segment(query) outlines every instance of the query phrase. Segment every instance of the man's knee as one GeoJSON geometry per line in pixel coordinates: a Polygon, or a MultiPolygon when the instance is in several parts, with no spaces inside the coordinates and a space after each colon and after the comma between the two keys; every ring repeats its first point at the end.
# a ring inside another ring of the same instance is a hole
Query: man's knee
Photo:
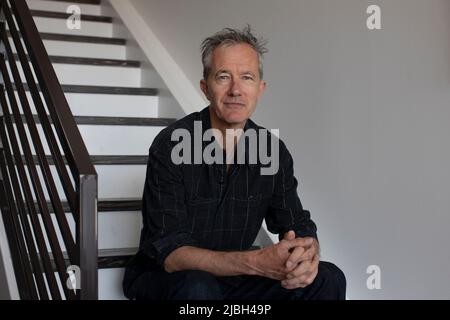
{"type": "Polygon", "coordinates": [[[320,261],[317,275],[316,280],[320,281],[325,283],[328,288],[333,291],[336,290],[337,296],[336,298],[341,299],[345,299],[346,283],[346,278],[342,270],[334,264],[329,262],[324,261],[320,261]]]}
{"type": "Polygon", "coordinates": [[[222,295],[219,284],[214,276],[207,272],[195,270],[187,270],[171,273],[170,275],[171,281],[170,279],[171,288],[169,291],[169,299],[184,300],[217,300],[222,299],[222,295]]]}

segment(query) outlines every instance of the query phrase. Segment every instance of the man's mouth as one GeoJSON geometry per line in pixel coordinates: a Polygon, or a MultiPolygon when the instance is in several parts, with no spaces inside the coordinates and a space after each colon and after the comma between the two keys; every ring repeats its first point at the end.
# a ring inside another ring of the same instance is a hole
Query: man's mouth
{"type": "Polygon", "coordinates": [[[240,108],[245,107],[245,104],[241,102],[224,102],[224,105],[230,108],[240,108]]]}

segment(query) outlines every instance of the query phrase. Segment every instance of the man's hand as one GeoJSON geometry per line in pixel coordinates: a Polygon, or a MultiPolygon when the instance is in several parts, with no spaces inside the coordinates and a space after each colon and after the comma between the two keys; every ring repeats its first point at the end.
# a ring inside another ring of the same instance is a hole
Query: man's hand
{"type": "MultiPolygon", "coordinates": [[[[316,239],[309,237],[302,239],[309,239],[311,242],[309,246],[295,247],[286,262],[286,268],[288,271],[286,277],[281,283],[284,288],[289,289],[302,288],[312,283],[317,275],[320,257],[319,256],[319,245],[316,239]]],[[[295,231],[290,231],[284,235],[284,240],[290,240],[295,237],[295,231]]]]}
{"type": "Polygon", "coordinates": [[[312,245],[313,239],[311,238],[295,238],[295,233],[294,236],[290,236],[282,240],[278,243],[260,250],[256,251],[253,261],[251,264],[255,275],[265,276],[266,277],[277,280],[281,280],[286,279],[287,274],[291,271],[286,267],[286,262],[295,250],[297,248],[302,248],[306,247],[308,248],[312,245]]]}

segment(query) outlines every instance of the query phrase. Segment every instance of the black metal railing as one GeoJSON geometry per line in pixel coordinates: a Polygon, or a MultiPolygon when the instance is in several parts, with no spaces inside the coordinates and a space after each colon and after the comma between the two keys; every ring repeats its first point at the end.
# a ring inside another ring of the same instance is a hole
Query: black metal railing
{"type": "Polygon", "coordinates": [[[1,210],[13,263],[17,285],[21,299],[98,299],[97,244],[97,175],[68,104],[25,0],[0,0],[0,7],[3,18],[0,27],[0,73],[2,77],[0,86],[0,198],[1,210]],[[45,153],[46,148],[50,153],[56,169],[52,172],[45,153]],[[62,203],[64,197],[68,203],[71,214],[65,213],[62,203]],[[39,117],[39,126],[34,119],[32,106],[39,117]],[[72,273],[67,270],[81,271],[72,273]]]}

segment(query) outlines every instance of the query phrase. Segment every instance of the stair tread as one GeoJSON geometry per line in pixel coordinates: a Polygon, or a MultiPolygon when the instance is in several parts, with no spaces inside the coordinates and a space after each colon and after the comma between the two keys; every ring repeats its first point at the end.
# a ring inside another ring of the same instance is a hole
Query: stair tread
{"type": "MultiPolygon", "coordinates": [[[[137,246],[132,248],[122,248],[100,249],[98,251],[98,269],[113,268],[121,268],[125,267],[130,258],[136,254],[138,250],[137,246]]],[[[49,251],[49,256],[52,266],[53,270],[57,270],[52,253],[49,251]]],[[[66,266],[69,266],[70,263],[68,257],[67,252],[63,252],[63,257],[65,261],[66,266]]],[[[41,267],[43,271],[42,261],[38,252],[38,258],[41,264],[41,267]]]]}
{"type": "MultiPolygon", "coordinates": [[[[30,10],[31,13],[33,17],[43,17],[48,18],[63,19],[67,19],[73,15],[74,14],[68,13],[51,11],[43,10],[30,10]]],[[[112,17],[107,16],[103,16],[91,15],[81,14],[80,17],[81,21],[99,22],[106,23],[112,23],[113,21],[112,17]]]]}
{"type": "MultiPolygon", "coordinates": [[[[127,87],[100,86],[86,85],[80,85],[62,84],[61,87],[65,93],[78,93],[101,94],[129,95],[150,96],[155,96],[159,94],[159,90],[155,88],[127,87]]],[[[28,84],[24,83],[23,85],[25,90],[29,91],[28,84]]],[[[14,89],[16,89],[14,84],[13,83],[14,89]]],[[[39,91],[40,89],[38,84],[39,91]]]]}
{"type": "MultiPolygon", "coordinates": [[[[102,59],[96,58],[77,57],[63,56],[56,56],[52,55],[48,57],[52,63],[61,64],[75,64],[88,65],[105,66],[109,66],[116,67],[114,66],[123,67],[140,67],[140,61],[132,60],[124,60],[116,59],[100,58],[102,59]]],[[[17,54],[14,55],[16,61],[19,61],[19,58],[17,54]]],[[[28,60],[30,60],[28,56],[28,60]]]]}
{"type": "MultiPolygon", "coordinates": [[[[148,155],[91,155],[90,158],[94,166],[95,165],[146,165],[148,161],[148,155]]],[[[46,155],[46,158],[49,164],[50,165],[54,165],[53,157],[50,155],[46,155]]],[[[34,163],[38,164],[39,163],[37,155],[33,155],[33,159],[34,163]]],[[[25,165],[25,156],[22,156],[22,160],[25,165]]],[[[63,156],[66,165],[67,163],[65,157],[63,156]]]]}
{"type": "MultiPolygon", "coordinates": [[[[169,125],[175,121],[175,119],[169,118],[145,118],[123,117],[84,116],[83,116],[74,116],[75,122],[79,125],[109,125],[132,126],[165,126],[169,125]]],[[[40,120],[38,115],[33,115],[34,121],[39,124],[40,120]]],[[[22,121],[26,124],[26,117],[22,113],[22,121]]],[[[11,115],[12,122],[15,122],[15,118],[11,115]]],[[[51,124],[53,119],[49,118],[51,124]]]]}
{"type": "MultiPolygon", "coordinates": [[[[99,44],[123,45],[127,44],[126,43],[126,39],[120,38],[101,37],[95,36],[73,35],[68,34],[46,33],[40,33],[41,38],[44,40],[65,41],[72,42],[79,42],[99,44]]],[[[8,37],[11,37],[10,31],[7,30],[8,37]]]]}
{"type": "Polygon", "coordinates": [[[46,1],[63,2],[73,3],[88,4],[99,5],[101,0],[48,0],[46,1]]]}
{"type": "MultiPolygon", "coordinates": [[[[141,211],[142,207],[142,198],[106,198],[104,199],[98,199],[97,206],[98,212],[112,212],[127,211],[125,212],[134,211],[141,211]]],[[[61,201],[61,203],[65,212],[71,212],[70,208],[67,201],[61,201]]],[[[47,205],[50,213],[54,213],[53,207],[51,201],[47,201],[47,205]]],[[[38,213],[40,210],[37,201],[35,201],[35,207],[38,213]]]]}

